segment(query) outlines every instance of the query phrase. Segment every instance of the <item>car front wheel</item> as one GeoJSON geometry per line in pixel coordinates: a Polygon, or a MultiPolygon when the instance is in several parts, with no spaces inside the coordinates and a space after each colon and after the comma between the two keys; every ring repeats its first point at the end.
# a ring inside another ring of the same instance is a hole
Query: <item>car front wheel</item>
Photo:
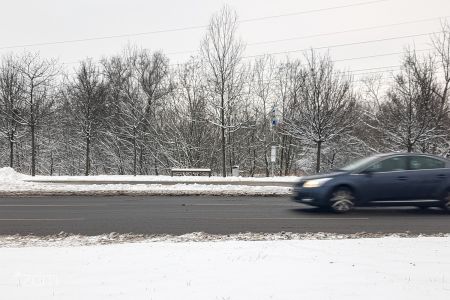
{"type": "Polygon", "coordinates": [[[329,204],[332,211],[338,213],[344,213],[349,211],[353,208],[355,200],[355,198],[351,190],[345,187],[340,187],[333,191],[329,200],[329,204]]]}

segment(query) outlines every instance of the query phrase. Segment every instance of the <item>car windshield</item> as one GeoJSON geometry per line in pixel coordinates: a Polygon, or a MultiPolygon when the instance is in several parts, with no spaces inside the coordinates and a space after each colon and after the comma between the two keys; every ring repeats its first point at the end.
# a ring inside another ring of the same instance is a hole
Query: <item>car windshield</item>
{"type": "Polygon", "coordinates": [[[339,168],[339,171],[353,171],[362,167],[369,164],[379,158],[379,155],[374,155],[376,156],[372,156],[364,158],[354,161],[351,163],[343,167],[339,168]]]}

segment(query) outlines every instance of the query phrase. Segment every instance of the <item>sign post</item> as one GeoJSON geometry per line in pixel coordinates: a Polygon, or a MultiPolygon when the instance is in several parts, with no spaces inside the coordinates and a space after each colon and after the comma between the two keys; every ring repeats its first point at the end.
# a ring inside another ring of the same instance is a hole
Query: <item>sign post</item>
{"type": "Polygon", "coordinates": [[[272,144],[275,144],[275,126],[276,128],[278,124],[277,111],[276,113],[276,108],[275,104],[272,108],[271,113],[271,127],[270,127],[272,135],[271,157],[271,176],[274,177],[274,167],[276,160],[276,149],[278,147],[272,144]]]}
{"type": "Polygon", "coordinates": [[[276,148],[277,148],[276,146],[272,146],[271,149],[271,173],[273,178],[274,176],[274,165],[276,161],[276,148]]]}

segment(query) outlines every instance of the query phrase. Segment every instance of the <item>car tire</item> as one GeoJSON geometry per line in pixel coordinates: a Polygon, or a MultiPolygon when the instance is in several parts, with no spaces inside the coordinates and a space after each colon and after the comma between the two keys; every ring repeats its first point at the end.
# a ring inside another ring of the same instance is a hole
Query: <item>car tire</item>
{"type": "Polygon", "coordinates": [[[353,207],[355,203],[355,198],[353,193],[349,188],[345,187],[338,187],[332,192],[330,197],[329,200],[329,207],[333,212],[338,213],[345,213],[351,210],[353,207]]]}
{"type": "Polygon", "coordinates": [[[440,206],[444,211],[449,212],[450,212],[450,189],[447,189],[444,194],[441,200],[441,204],[440,206]]]}

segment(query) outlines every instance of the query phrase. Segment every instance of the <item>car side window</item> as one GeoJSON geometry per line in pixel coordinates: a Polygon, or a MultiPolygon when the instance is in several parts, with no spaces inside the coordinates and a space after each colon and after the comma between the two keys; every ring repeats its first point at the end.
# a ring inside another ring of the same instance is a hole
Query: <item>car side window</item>
{"type": "Polygon", "coordinates": [[[444,168],[446,163],[440,160],[424,156],[415,156],[410,158],[410,164],[409,168],[412,170],[431,169],[444,168]]]}
{"type": "Polygon", "coordinates": [[[396,156],[398,157],[393,157],[385,159],[374,164],[370,166],[367,170],[367,171],[372,172],[384,172],[399,171],[406,170],[407,168],[407,158],[404,156],[396,156]]]}

